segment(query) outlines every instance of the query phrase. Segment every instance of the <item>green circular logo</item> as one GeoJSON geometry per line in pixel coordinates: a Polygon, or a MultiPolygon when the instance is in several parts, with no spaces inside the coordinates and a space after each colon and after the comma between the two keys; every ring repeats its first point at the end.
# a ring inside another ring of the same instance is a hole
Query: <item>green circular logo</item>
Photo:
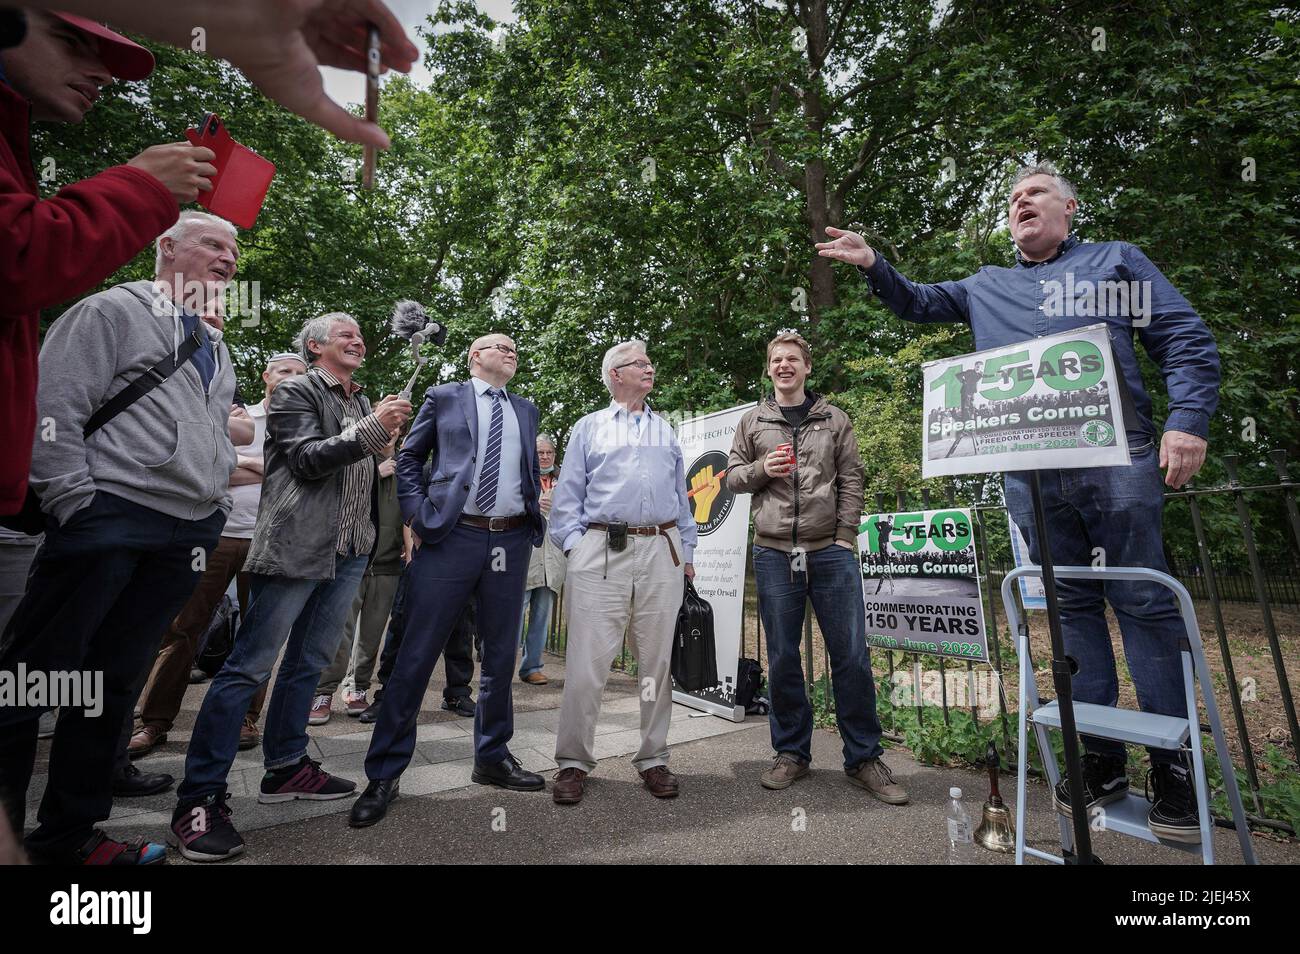
{"type": "Polygon", "coordinates": [[[1093,446],[1106,446],[1114,443],[1115,431],[1113,426],[1106,421],[1094,420],[1086,423],[1081,427],[1080,434],[1083,440],[1093,446]]]}

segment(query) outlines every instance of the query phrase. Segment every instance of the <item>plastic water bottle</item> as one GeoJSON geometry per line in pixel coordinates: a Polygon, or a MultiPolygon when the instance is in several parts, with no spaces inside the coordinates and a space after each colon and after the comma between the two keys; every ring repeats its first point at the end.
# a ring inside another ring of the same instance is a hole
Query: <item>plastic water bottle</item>
{"type": "Polygon", "coordinates": [[[962,790],[956,786],[949,790],[950,797],[945,814],[949,864],[969,864],[974,862],[973,829],[970,818],[961,802],[962,790]]]}

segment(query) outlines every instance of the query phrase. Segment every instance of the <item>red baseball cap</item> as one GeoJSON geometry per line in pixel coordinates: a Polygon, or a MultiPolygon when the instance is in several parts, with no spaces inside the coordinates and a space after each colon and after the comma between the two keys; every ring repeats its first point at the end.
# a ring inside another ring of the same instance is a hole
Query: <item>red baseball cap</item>
{"type": "Polygon", "coordinates": [[[95,21],[74,14],[52,11],[52,15],[70,25],[91,35],[97,39],[100,55],[104,64],[115,77],[128,81],[143,79],[151,73],[155,64],[154,56],[145,48],[95,21]]]}

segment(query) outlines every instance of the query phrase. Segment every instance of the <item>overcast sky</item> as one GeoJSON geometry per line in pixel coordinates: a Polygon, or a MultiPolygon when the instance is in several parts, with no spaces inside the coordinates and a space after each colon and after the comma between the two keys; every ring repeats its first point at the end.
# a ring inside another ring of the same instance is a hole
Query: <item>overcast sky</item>
{"type": "MultiPolygon", "coordinates": [[[[422,62],[425,45],[422,39],[416,32],[416,26],[423,26],[436,5],[436,0],[387,0],[387,5],[395,13],[406,29],[408,35],[421,51],[421,58],[412,69],[411,77],[418,84],[428,83],[429,75],[422,62]]],[[[344,104],[364,102],[364,79],[363,74],[322,67],[326,91],[333,99],[344,104]]],[[[514,13],[512,0],[476,0],[477,8],[499,22],[513,22],[516,18],[514,13]]]]}

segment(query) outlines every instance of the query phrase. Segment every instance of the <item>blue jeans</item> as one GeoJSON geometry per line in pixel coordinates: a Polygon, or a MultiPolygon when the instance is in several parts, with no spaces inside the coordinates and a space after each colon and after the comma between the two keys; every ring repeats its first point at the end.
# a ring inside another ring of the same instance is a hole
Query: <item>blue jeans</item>
{"type": "Polygon", "coordinates": [[[262,746],[267,771],[298,763],[307,753],[307,717],[320,673],[332,661],[343,635],[342,627],[359,587],[368,556],[336,556],[334,580],[307,580],[251,573],[249,611],[238,632],[233,649],[207,691],[195,725],[186,758],[185,778],[178,790],[178,800],[187,801],[225,792],[227,775],[237,752],[240,728],[254,693],[268,680],[282,647],[286,648],[267,711],[262,746]]]}
{"type": "Polygon", "coordinates": [[[518,676],[524,677],[543,668],[542,653],[546,638],[555,594],[546,586],[540,586],[527,591],[524,596],[524,610],[529,613],[526,629],[521,616],[521,639],[523,643],[523,655],[518,676]]]}
{"type": "MultiPolygon", "coordinates": [[[[1067,580],[1057,578],[1057,588],[1065,650],[1080,666],[1072,681],[1075,700],[1114,707],[1118,702],[1118,681],[1110,634],[1104,615],[1105,600],[1109,600],[1119,624],[1129,669],[1142,711],[1181,717],[1187,716],[1179,643],[1187,633],[1172,591],[1152,582],[1067,580]]],[[[1054,565],[1091,565],[1097,547],[1103,548],[1107,567],[1145,567],[1168,573],[1162,545],[1163,483],[1153,443],[1131,451],[1132,465],[1039,472],[1054,565]]],[[[1033,562],[1040,559],[1028,476],[1009,472],[1004,479],[1007,508],[1026,537],[1033,562]]],[[[1083,736],[1085,747],[1092,752],[1123,755],[1124,743],[1083,736]]],[[[1177,760],[1176,751],[1151,749],[1153,763],[1177,760]]]]}
{"type": "Polygon", "coordinates": [[[814,713],[806,694],[800,651],[807,599],[811,600],[829,654],[836,707],[836,718],[842,740],[845,770],[853,772],[865,761],[880,757],[882,731],[876,711],[876,697],[866,633],[861,571],[855,552],[835,544],[806,554],[807,572],[792,573],[789,553],[755,545],[753,552],[760,613],[767,644],[771,706],[769,719],[773,750],[794,755],[806,763],[810,761],[814,713]]]}

